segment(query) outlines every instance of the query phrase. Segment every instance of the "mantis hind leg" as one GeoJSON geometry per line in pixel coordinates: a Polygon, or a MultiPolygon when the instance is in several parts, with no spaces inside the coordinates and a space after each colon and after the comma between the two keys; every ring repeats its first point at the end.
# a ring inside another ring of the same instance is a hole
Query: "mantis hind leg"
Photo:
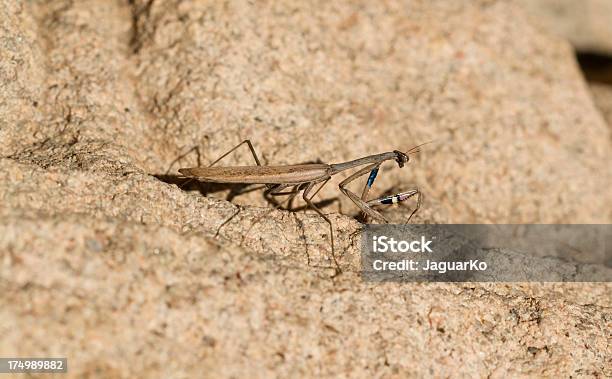
{"type": "MultiPolygon", "coordinates": [[[[249,139],[246,139],[222,155],[214,161],[210,163],[208,167],[211,167],[236,150],[243,144],[247,144],[257,166],[262,166],[261,162],[257,154],[253,145],[249,139]]],[[[275,185],[273,185],[265,184],[266,188],[271,189],[275,187],[275,185]]]]}
{"type": "Polygon", "coordinates": [[[264,197],[271,202],[270,196],[280,196],[289,195],[288,199],[280,203],[274,204],[273,207],[263,214],[255,218],[251,223],[247,232],[242,235],[241,245],[249,234],[252,228],[264,218],[268,216],[274,210],[282,208],[283,205],[290,202],[301,190],[301,185],[285,184],[277,184],[269,187],[264,193],[264,197]],[[282,192],[285,188],[293,187],[291,191],[282,192]]]}
{"type": "MultiPolygon", "coordinates": [[[[248,146],[257,166],[262,166],[258,156],[250,140],[246,139],[222,155],[214,161],[207,166],[211,167],[236,150],[242,145],[246,143],[248,146]]],[[[193,151],[195,151],[197,155],[197,166],[200,167],[201,165],[201,155],[198,146],[194,146],[185,153],[179,156],[179,157],[172,161],[166,173],[166,175],[169,173],[173,165],[180,160],[193,151]]],[[[192,178],[187,181],[180,186],[184,186],[189,183],[196,180],[192,178]]],[[[269,188],[271,186],[266,186],[269,188]]]]}
{"type": "Polygon", "coordinates": [[[252,144],[250,140],[246,139],[225,153],[217,159],[211,163],[208,167],[211,167],[236,150],[242,145],[246,143],[248,146],[257,165],[258,166],[262,166],[262,165],[252,144]]]}
{"type": "Polygon", "coordinates": [[[339,264],[336,258],[335,251],[334,240],[333,225],[331,221],[312,201],[312,199],[329,180],[331,178],[327,178],[319,188],[309,197],[308,194],[314,187],[318,183],[314,182],[309,183],[303,193],[303,198],[307,205],[314,210],[326,221],[329,226],[331,246],[331,256],[335,266],[335,276],[340,275],[341,271],[339,264]]]}
{"type": "Polygon", "coordinates": [[[195,146],[191,148],[186,152],[180,155],[175,159],[171,162],[168,168],[165,173],[165,175],[168,175],[174,165],[175,164],[188,155],[192,152],[195,151],[197,156],[197,163],[199,167],[201,164],[201,154],[198,146],[195,146]]]}
{"type": "Polygon", "coordinates": [[[264,196],[266,200],[274,205],[274,209],[280,209],[283,205],[292,203],[291,202],[302,189],[302,184],[295,185],[291,184],[278,184],[270,187],[264,192],[264,196]],[[278,203],[271,198],[275,196],[286,196],[290,196],[287,199],[280,203],[278,203]],[[290,187],[294,187],[291,190],[283,192],[283,190],[290,187]]]}

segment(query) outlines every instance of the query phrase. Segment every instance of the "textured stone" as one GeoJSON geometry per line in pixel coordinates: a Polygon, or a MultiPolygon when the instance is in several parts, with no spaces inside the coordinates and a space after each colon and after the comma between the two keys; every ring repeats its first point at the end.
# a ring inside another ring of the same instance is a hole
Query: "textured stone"
{"type": "Polygon", "coordinates": [[[612,2],[605,0],[583,0],[579,1],[569,0],[516,0],[538,24],[549,31],[569,40],[578,50],[608,54],[612,54],[612,2]]]}
{"type": "MultiPolygon", "coordinates": [[[[68,356],[71,376],[128,377],[269,376],[608,376],[609,284],[365,284],[359,276],[357,208],[339,194],[337,178],[320,192],[323,208],[334,223],[338,258],[344,273],[334,279],[326,223],[313,212],[271,210],[259,191],[235,195],[227,186],[178,186],[177,169],[210,162],[245,138],[252,139],[264,163],[337,162],[434,140],[403,169],[385,164],[372,191],[376,194],[399,192],[418,184],[426,198],[415,221],[468,223],[609,223],[612,217],[610,130],[596,109],[568,44],[541,31],[514,2],[480,1],[232,3],[185,1],[85,1],[27,2],[0,0],[0,247],[0,356],[68,356]]],[[[393,220],[404,221],[414,204],[405,204],[383,211],[393,220]]],[[[225,159],[224,164],[251,164],[247,149],[225,159]]]]}
{"type": "Polygon", "coordinates": [[[594,102],[600,111],[604,119],[607,123],[611,131],[612,129],[612,85],[605,84],[599,83],[590,83],[590,89],[592,93],[594,102]]]}

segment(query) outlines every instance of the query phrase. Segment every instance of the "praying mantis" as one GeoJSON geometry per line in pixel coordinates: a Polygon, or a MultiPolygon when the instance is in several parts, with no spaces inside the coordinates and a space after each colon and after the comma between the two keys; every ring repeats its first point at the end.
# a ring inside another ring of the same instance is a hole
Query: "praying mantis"
{"type": "Polygon", "coordinates": [[[273,196],[289,195],[289,201],[302,191],[302,197],[306,204],[325,220],[329,226],[332,255],[337,273],[341,272],[335,255],[333,226],[331,220],[312,201],[315,195],[326,185],[333,175],[352,169],[362,167],[345,179],[339,184],[340,191],[359,207],[364,214],[382,223],[388,223],[387,219],[372,207],[401,202],[416,196],[417,205],[410,215],[408,221],[418,211],[421,205],[421,193],[417,187],[407,191],[366,201],[369,191],[377,176],[380,167],[385,161],[395,160],[401,169],[409,160],[409,154],[417,152],[420,145],[413,148],[406,153],[396,150],[379,154],[371,155],[345,162],[333,164],[317,163],[289,165],[267,166],[262,165],[250,140],[246,139],[206,167],[180,168],[178,172],[186,177],[204,182],[221,183],[252,184],[263,184],[267,187],[265,194],[273,196]],[[212,167],[218,162],[244,144],[248,144],[257,166],[244,166],[212,167]],[[364,186],[361,197],[346,187],[352,182],[369,173],[368,179],[364,186]],[[320,185],[313,193],[313,190],[319,183],[320,185]]]}

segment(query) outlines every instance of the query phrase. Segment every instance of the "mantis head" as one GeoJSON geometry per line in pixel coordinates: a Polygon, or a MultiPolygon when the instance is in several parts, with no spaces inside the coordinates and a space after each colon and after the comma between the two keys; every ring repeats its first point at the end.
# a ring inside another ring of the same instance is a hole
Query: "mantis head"
{"type": "Polygon", "coordinates": [[[416,146],[412,148],[405,153],[401,152],[397,150],[393,150],[396,155],[396,161],[398,164],[400,168],[404,166],[404,164],[408,162],[409,160],[409,154],[415,154],[420,152],[420,147],[427,144],[433,143],[435,141],[430,141],[416,146]]]}
{"type": "Polygon", "coordinates": [[[396,158],[395,159],[401,169],[409,160],[409,158],[408,154],[399,151],[397,150],[392,151],[396,154],[396,158]]]}

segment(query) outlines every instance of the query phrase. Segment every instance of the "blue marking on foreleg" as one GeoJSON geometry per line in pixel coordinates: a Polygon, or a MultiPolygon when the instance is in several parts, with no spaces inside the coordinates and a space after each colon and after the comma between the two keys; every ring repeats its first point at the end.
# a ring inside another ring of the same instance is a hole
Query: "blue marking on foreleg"
{"type": "Polygon", "coordinates": [[[377,176],[379,170],[378,166],[371,171],[371,172],[368,179],[367,184],[368,187],[371,188],[377,176]]]}

